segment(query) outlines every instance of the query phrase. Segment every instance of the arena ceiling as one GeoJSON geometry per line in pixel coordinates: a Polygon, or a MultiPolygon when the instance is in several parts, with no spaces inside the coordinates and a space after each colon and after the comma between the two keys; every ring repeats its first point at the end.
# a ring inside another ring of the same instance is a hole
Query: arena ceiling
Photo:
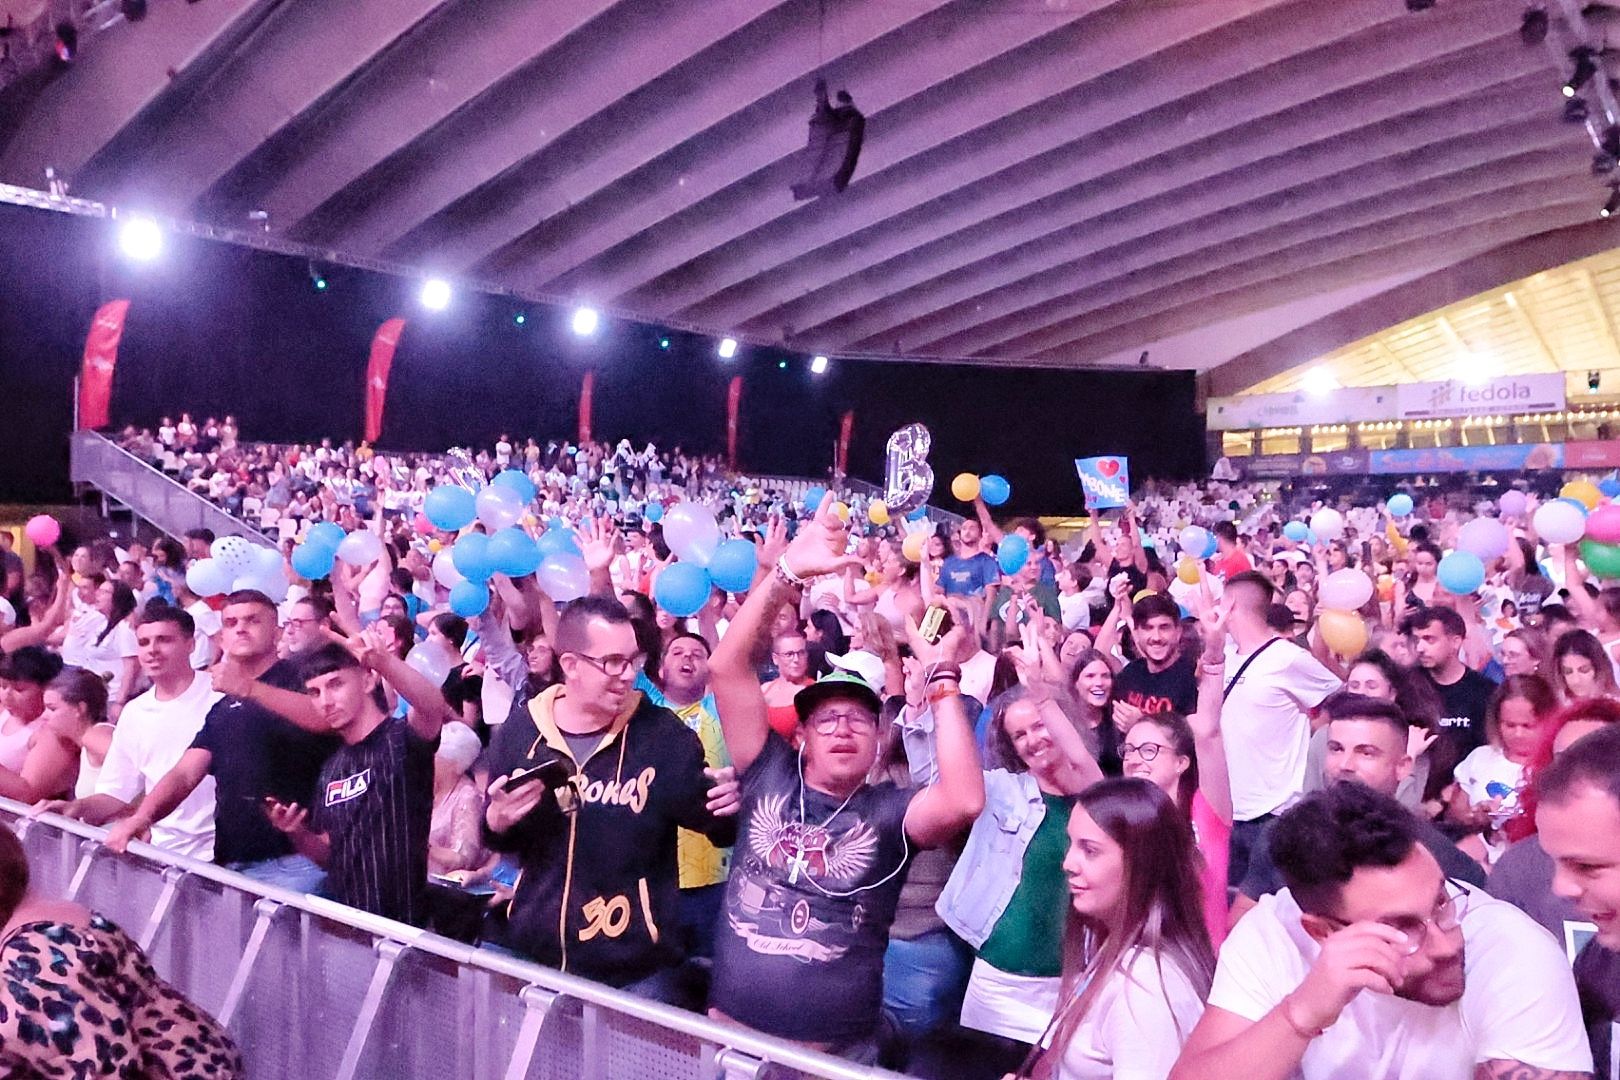
{"type": "MultiPolygon", "coordinates": [[[[1085,366],[1137,362],[1209,371],[1213,392],[1238,391],[1420,313],[1614,246],[1587,129],[1561,120],[1568,48],[1606,30],[1604,9],[1551,0],[1552,34],[1542,46],[1520,41],[1523,0],[1444,0],[1419,13],[1396,0],[203,0],[152,0],[143,21],[108,18],[65,72],[0,89],[0,182],[39,187],[51,166],[77,196],[238,229],[261,223],[279,238],[679,325],[822,353],[1085,366]],[[859,168],[845,193],[803,203],[793,200],[817,73],[850,92],[868,120],[859,168]]],[[[1599,76],[1585,95],[1597,117],[1614,98],[1599,76]]],[[[43,8],[45,0],[0,0],[0,8],[43,8]]]]}

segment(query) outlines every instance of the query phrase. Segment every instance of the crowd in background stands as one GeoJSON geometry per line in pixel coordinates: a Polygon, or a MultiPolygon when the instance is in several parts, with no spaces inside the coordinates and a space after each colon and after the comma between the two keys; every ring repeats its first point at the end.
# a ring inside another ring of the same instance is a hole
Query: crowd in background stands
{"type": "MultiPolygon", "coordinates": [[[[981,501],[954,530],[872,525],[826,498],[810,509],[737,483],[714,461],[629,447],[498,444],[491,453],[381,458],[365,448],[247,446],[232,424],[185,419],[122,441],[190,486],[291,539],[316,519],[380,531],[382,555],[272,599],[248,590],[205,601],[186,589],[185,566],[210,553],[210,535],[46,553],[29,581],[15,568],[22,617],[1,636],[0,794],[108,827],[114,851],[137,839],[712,1015],[826,1051],[927,1076],[1174,1077],[1568,1078],[1613,1072],[1620,933],[1620,593],[1591,580],[1575,549],[1536,537],[1533,499],[1503,522],[1514,538],[1475,593],[1453,596],[1435,570],[1473,511],[1434,503],[1398,520],[1378,505],[1345,507],[1342,536],[1312,543],[1266,489],[1218,482],[1152,491],[1059,546],[1033,518],[999,522],[981,501]],[[528,528],[576,527],[590,594],[561,606],[532,577],[492,579],[493,602],[471,622],[451,614],[431,556],[448,538],[415,521],[429,483],[471,483],[520,463],[541,489],[528,528]],[[726,530],[755,540],[760,568],[751,587],[676,619],[649,600],[668,555],[646,505],[695,488],[719,502],[726,530]],[[1346,614],[1323,596],[1331,575],[1364,575],[1360,609],[1346,614]],[[1178,528],[1201,521],[1214,533],[1213,552],[1176,552],[1178,528]],[[996,555],[1008,533],[1027,539],[1032,557],[1007,573],[996,555]]],[[[0,1058],[63,1053],[7,1041],[0,1021],[0,1058]]],[[[94,923],[103,948],[134,956],[116,930],[94,923]]]]}

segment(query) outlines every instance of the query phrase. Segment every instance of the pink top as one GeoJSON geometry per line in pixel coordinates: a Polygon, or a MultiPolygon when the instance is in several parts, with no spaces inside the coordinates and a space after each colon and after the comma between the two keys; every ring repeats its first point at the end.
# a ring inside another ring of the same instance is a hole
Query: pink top
{"type": "Polygon", "coordinates": [[[1191,817],[1196,845],[1201,857],[1200,881],[1202,886],[1204,913],[1212,945],[1218,951],[1227,933],[1228,905],[1227,897],[1229,850],[1232,825],[1222,820],[1201,793],[1196,792],[1191,807],[1191,817]]]}

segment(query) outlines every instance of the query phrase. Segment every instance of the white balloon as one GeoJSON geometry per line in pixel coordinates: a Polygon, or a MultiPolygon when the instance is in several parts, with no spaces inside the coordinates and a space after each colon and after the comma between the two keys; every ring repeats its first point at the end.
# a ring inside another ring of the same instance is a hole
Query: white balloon
{"type": "Polygon", "coordinates": [[[1310,528],[1321,542],[1330,542],[1341,538],[1345,531],[1345,523],[1343,517],[1336,509],[1325,508],[1315,512],[1310,521],[1310,528]]]}
{"type": "Polygon", "coordinates": [[[1566,544],[1573,543],[1581,538],[1586,529],[1586,516],[1580,509],[1569,503],[1561,500],[1554,500],[1541,505],[1533,514],[1533,525],[1540,538],[1549,543],[1566,544]]]}
{"type": "Polygon", "coordinates": [[[222,594],[229,590],[233,576],[214,558],[205,558],[194,562],[187,568],[185,578],[187,586],[191,591],[200,597],[209,597],[222,594]]]}
{"type": "Polygon", "coordinates": [[[435,555],[432,565],[432,574],[435,581],[440,585],[447,589],[466,579],[454,566],[451,549],[445,547],[435,555]]]}
{"type": "Polygon", "coordinates": [[[557,552],[544,557],[536,573],[540,586],[550,598],[557,602],[568,602],[588,594],[590,585],[589,572],[582,557],[567,552],[557,552]]]}
{"type": "Polygon", "coordinates": [[[1343,611],[1357,611],[1371,599],[1374,588],[1373,581],[1365,574],[1352,568],[1345,568],[1329,574],[1323,581],[1320,590],[1320,601],[1325,608],[1343,611]]]}
{"type": "Polygon", "coordinates": [[[275,549],[262,546],[255,546],[254,550],[255,562],[255,573],[264,577],[285,577],[285,563],[282,554],[275,549]]]}
{"type": "Polygon", "coordinates": [[[478,519],[492,532],[515,525],[521,519],[524,509],[524,502],[521,495],[505,484],[487,486],[478,492],[475,501],[478,519]]]}
{"type": "Polygon", "coordinates": [[[338,546],[336,553],[337,558],[351,565],[362,566],[375,562],[382,556],[383,546],[381,539],[368,530],[362,528],[348,534],[338,546]]]}
{"type": "Polygon", "coordinates": [[[690,502],[682,502],[666,511],[662,521],[663,533],[666,545],[680,560],[706,567],[719,544],[720,532],[713,513],[700,505],[690,502]]]}
{"type": "Polygon", "coordinates": [[[442,686],[455,664],[455,660],[440,646],[427,642],[421,642],[414,646],[405,657],[407,663],[436,686],[442,686]]]}
{"type": "Polygon", "coordinates": [[[224,569],[227,575],[234,577],[251,571],[255,564],[255,545],[243,537],[235,536],[219,537],[211,543],[210,554],[214,561],[224,569]]]}

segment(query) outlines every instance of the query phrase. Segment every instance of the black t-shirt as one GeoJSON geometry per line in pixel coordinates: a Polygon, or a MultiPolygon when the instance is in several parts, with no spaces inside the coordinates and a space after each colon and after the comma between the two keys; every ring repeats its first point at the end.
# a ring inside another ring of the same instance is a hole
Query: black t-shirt
{"type": "MultiPolygon", "coordinates": [[[[1461,852],[1451,840],[1431,823],[1417,815],[1413,815],[1417,828],[1419,841],[1433,854],[1447,879],[1456,879],[1480,888],[1485,888],[1486,874],[1477,861],[1461,852]]],[[[1272,822],[1267,822],[1251,853],[1246,873],[1238,887],[1242,894],[1256,901],[1262,896],[1280,891],[1287,884],[1271,859],[1270,846],[1272,822]]]]}
{"type": "Polygon", "coordinates": [[[1146,660],[1140,658],[1127,664],[1116,677],[1114,685],[1114,698],[1140,708],[1146,714],[1173,712],[1187,717],[1196,711],[1198,693],[1195,656],[1186,650],[1167,668],[1159,672],[1150,671],[1146,660]]]}
{"type": "Polygon", "coordinates": [[[422,899],[426,890],[434,760],[438,740],[426,740],[413,733],[406,718],[388,718],[357,744],[344,745],[328,759],[320,774],[320,795],[312,816],[311,829],[327,834],[332,848],[325,891],[338,902],[388,918],[420,925],[425,916],[422,899]]]}
{"type": "Polygon", "coordinates": [[[1440,696],[1442,706],[1439,723],[1441,734],[1451,743],[1458,762],[1486,742],[1485,719],[1487,704],[1497,685],[1477,671],[1465,668],[1462,677],[1450,685],[1441,685],[1428,670],[1424,672],[1440,696]]]}
{"type": "MultiPolygon", "coordinates": [[[[256,702],[228,696],[213,705],[191,746],[211,753],[210,772],[216,779],[215,861],[223,865],[259,862],[292,854],[294,849],[286,836],[271,825],[262,805],[267,794],[280,802],[312,808],[321,767],[343,743],[334,735],[323,736],[304,731],[256,702]]],[[[266,671],[258,681],[278,689],[303,692],[305,688],[297,662],[283,658],[266,671]]]]}
{"type": "Polygon", "coordinates": [[[1620,954],[1592,940],[1579,953],[1574,963],[1574,975],[1580,997],[1583,1023],[1587,1029],[1596,1067],[1596,1076],[1610,1080],[1620,1077],[1620,1070],[1614,1067],[1615,1024],[1620,1008],[1620,954]]]}
{"type": "Polygon", "coordinates": [[[878,1023],[882,997],[883,961],[910,851],[903,836],[905,811],[915,793],[887,782],[863,787],[840,809],[842,801],[801,784],[798,755],[775,733],[743,777],[738,841],[715,945],[711,1005],[734,1019],[770,1035],[809,1042],[843,1044],[870,1036],[878,1023]]]}

